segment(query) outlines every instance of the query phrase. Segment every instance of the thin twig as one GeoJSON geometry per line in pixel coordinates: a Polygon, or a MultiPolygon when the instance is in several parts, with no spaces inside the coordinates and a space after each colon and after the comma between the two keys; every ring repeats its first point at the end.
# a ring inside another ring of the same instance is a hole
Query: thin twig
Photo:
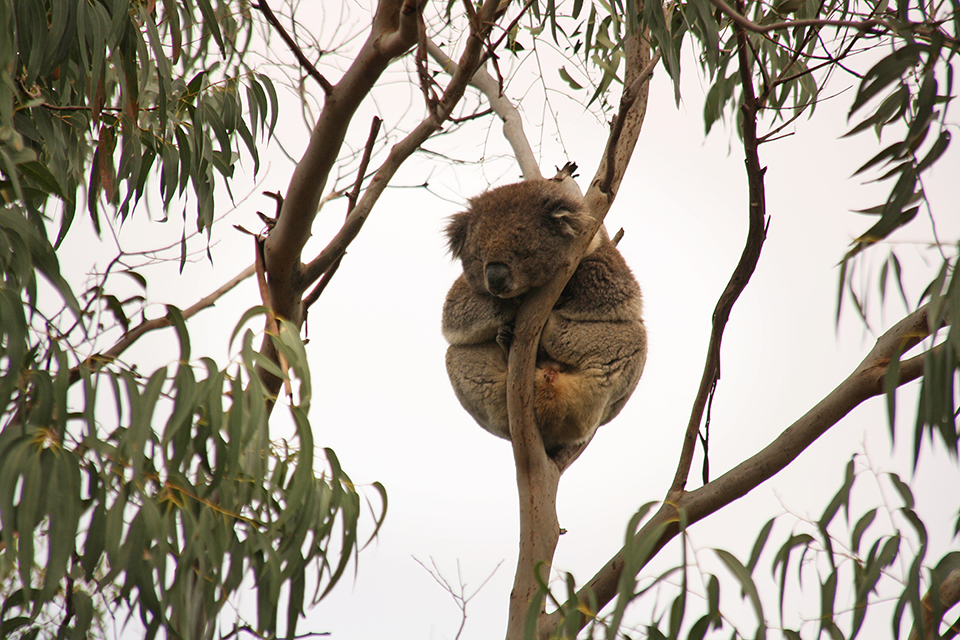
{"type": "Polygon", "coordinates": [[[299,46],[282,25],[268,4],[266,0],[260,0],[252,5],[261,11],[267,20],[276,30],[280,36],[288,46],[300,64],[307,72],[321,87],[328,96],[334,87],[316,68],[313,63],[309,61],[299,46]]]}
{"type": "Polygon", "coordinates": [[[757,33],[766,33],[774,31],[810,26],[830,26],[851,28],[864,31],[876,26],[883,26],[892,32],[898,30],[894,25],[884,20],[875,18],[859,21],[804,19],[780,22],[766,25],[759,25],[753,22],[734,9],[723,0],[710,0],[710,2],[733,22],[745,30],[757,33]]]}
{"type": "MultiPolygon", "coordinates": [[[[505,38],[509,36],[510,32],[514,29],[521,19],[531,7],[536,0],[527,0],[527,1],[512,21],[503,29],[503,33],[498,40],[489,45],[481,61],[481,66],[485,63],[487,59],[496,57],[495,53],[502,43],[505,38]]],[[[505,6],[509,3],[503,3],[505,6]]]]}
{"type": "Polygon", "coordinates": [[[356,206],[361,188],[363,179],[366,173],[372,153],[373,148],[380,130],[383,120],[374,115],[357,174],[357,177],[352,190],[347,196],[349,205],[348,214],[356,206]]]}
{"type": "Polygon", "coordinates": [[[428,54],[428,41],[425,26],[418,31],[418,44],[414,58],[421,90],[427,110],[436,117],[436,111],[438,100],[435,88],[438,84],[430,74],[429,71],[427,58],[428,54]]]}
{"type": "MultiPolygon", "coordinates": [[[[503,123],[503,134],[512,149],[525,180],[542,178],[536,157],[524,131],[522,119],[518,110],[509,99],[503,95],[501,82],[497,81],[481,64],[471,78],[469,84],[483,93],[494,112],[499,116],[503,123]]],[[[427,52],[439,63],[446,73],[454,75],[459,67],[432,40],[427,40],[427,52]]],[[[454,122],[459,120],[450,118],[454,122]]]]}
{"type": "Polygon", "coordinates": [[[448,121],[455,124],[463,124],[463,123],[482,118],[495,112],[493,108],[489,108],[479,111],[468,116],[456,117],[449,117],[448,121]]]}
{"type": "MultiPolygon", "coordinates": [[[[110,349],[90,357],[85,361],[85,365],[95,369],[113,361],[145,334],[154,330],[172,326],[172,321],[166,316],[143,322],[124,334],[110,349]]],[[[216,301],[243,281],[255,273],[255,265],[250,265],[213,292],[181,312],[184,321],[201,311],[214,305],[216,301]]],[[[73,367],[70,373],[70,384],[74,383],[80,379],[79,367],[73,367]]]]}
{"type": "Polygon", "coordinates": [[[742,134],[749,189],[749,226],[746,243],[739,261],[725,289],[719,298],[713,317],[713,326],[700,386],[692,408],[675,477],[668,495],[673,500],[685,488],[706,405],[720,377],[720,352],[724,328],[729,318],[733,306],[748,283],[756,267],[765,237],[765,224],[766,218],[763,174],[765,170],[761,168],[758,153],[757,124],[757,112],[761,107],[755,93],[748,53],[749,43],[744,28],[737,28],[739,65],[743,97],[742,104],[742,134]]]}

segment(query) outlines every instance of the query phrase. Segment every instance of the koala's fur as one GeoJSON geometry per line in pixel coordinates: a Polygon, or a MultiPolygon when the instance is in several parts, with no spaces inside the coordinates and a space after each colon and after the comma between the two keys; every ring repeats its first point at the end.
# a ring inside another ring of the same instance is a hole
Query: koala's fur
{"type": "MultiPolygon", "coordinates": [[[[507,352],[516,312],[526,293],[552,280],[575,238],[590,224],[590,215],[580,199],[554,180],[534,180],[498,187],[471,199],[466,211],[453,215],[446,230],[452,255],[462,262],[463,272],[450,289],[444,305],[442,329],[450,345],[446,357],[447,371],[459,401],[481,426],[499,437],[510,439],[506,402],[507,352]]],[[[588,440],[599,426],[615,418],[633,391],[644,368],[647,347],[640,288],[622,257],[601,226],[546,322],[539,347],[535,384],[535,412],[547,452],[588,440]]]]}

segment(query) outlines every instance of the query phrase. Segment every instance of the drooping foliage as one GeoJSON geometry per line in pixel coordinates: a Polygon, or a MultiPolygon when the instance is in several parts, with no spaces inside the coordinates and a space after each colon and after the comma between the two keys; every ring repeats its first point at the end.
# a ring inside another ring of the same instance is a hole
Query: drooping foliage
{"type": "Polygon", "coordinates": [[[64,205],[57,242],[65,236],[77,212],[88,213],[99,231],[102,203],[108,203],[125,219],[148,190],[158,188],[165,206],[187,193],[194,197],[198,228],[209,228],[215,211],[214,188],[220,179],[228,181],[242,152],[250,155],[255,172],[259,165],[258,140],[271,134],[278,117],[277,98],[272,82],[246,63],[246,52],[255,31],[248,3],[202,0],[196,3],[117,0],[55,2],[50,0],[4,0],[0,5],[0,26],[4,35],[0,60],[0,155],[5,177],[2,187],[7,201],[22,200],[29,208],[38,209],[53,195],[64,205]],[[161,179],[148,183],[148,179],[159,171],[161,179]]]}
{"type": "MultiPolygon", "coordinates": [[[[316,600],[336,583],[356,549],[360,498],[330,450],[322,474],[313,462],[310,373],[296,327],[281,322],[269,339],[289,368],[286,372],[256,350],[245,322],[268,312],[249,311],[236,326],[234,359],[225,366],[208,359],[193,360],[183,312],[169,306],[162,321],[178,333],[180,353],[172,363],[148,372],[129,367],[107,352],[92,357],[79,347],[95,331],[93,307],[102,304],[126,331],[132,329],[125,301],[96,290],[76,296],[59,269],[56,250],[81,215],[100,231],[107,215],[125,221],[153,198],[168,216],[182,205],[181,267],[188,225],[209,232],[216,213],[215,186],[228,186],[238,160],[259,168],[260,145],[271,137],[279,116],[277,91],[248,55],[258,35],[258,5],[236,0],[0,0],[0,350],[0,637],[84,637],[97,634],[103,611],[129,610],[150,636],[212,638],[225,603],[245,588],[257,590],[257,629],[265,635],[294,634],[311,585],[316,600]],[[296,432],[290,442],[270,439],[266,416],[276,399],[266,395],[259,373],[265,371],[300,385],[287,404],[296,432]]],[[[755,144],[772,142],[834,92],[840,75],[853,87],[849,135],[875,134],[885,140],[876,153],[855,163],[850,172],[891,184],[886,201],[864,203],[864,214],[872,217],[843,260],[840,288],[866,319],[868,304],[853,275],[869,252],[889,251],[876,279],[882,297],[894,282],[904,292],[901,264],[885,239],[931,210],[922,178],[950,149],[954,57],[960,44],[960,14],[955,1],[842,2],[693,0],[666,2],[505,3],[496,42],[518,56],[532,37],[569,47],[557,77],[587,104],[612,113],[612,96],[623,82],[626,37],[645,29],[679,96],[682,50],[692,42],[707,82],[703,112],[706,132],[727,119],[742,137],[749,119],[767,126],[755,144]]],[[[910,565],[894,615],[920,619],[922,594],[958,568],[955,553],[935,563],[898,542],[907,534],[926,543],[904,484],[889,478],[904,500],[900,530],[878,535],[864,555],[860,551],[874,517],[868,511],[853,525],[849,557],[839,558],[831,525],[840,506],[846,507],[853,476],[848,471],[842,490],[811,529],[788,537],[770,564],[782,586],[798,552],[822,558],[816,569],[822,607],[818,632],[835,637],[857,636],[863,620],[857,612],[837,623],[837,584],[851,584],[855,607],[870,605],[878,579],[895,559],[910,565]]],[[[935,237],[941,269],[917,303],[930,305],[924,368],[914,436],[914,461],[925,439],[935,437],[956,457],[958,446],[954,393],[960,352],[960,279],[956,275],[957,248],[935,237]]],[[[650,637],[704,637],[723,623],[718,601],[728,579],[756,613],[756,636],[766,633],[769,618],[753,578],[773,524],[763,528],[748,562],[718,550],[725,572],[705,576],[705,613],[693,620],[686,545],[679,565],[655,578],[657,586],[680,577],[682,591],[646,629],[650,637]]],[[[629,524],[617,601],[606,618],[570,577],[561,630],[571,636],[583,631],[615,637],[627,608],[649,591],[637,579],[667,529],[686,532],[685,515],[644,530],[645,507],[629,524]]],[[[427,36],[464,34],[454,21],[470,15],[476,4],[449,1],[427,25],[427,36]]],[[[428,111],[435,112],[441,87],[421,45],[416,58],[428,111]]],[[[900,364],[894,358],[885,377],[892,426],[900,364]]],[[[787,638],[807,631],[783,624],[787,638]]]]}
{"type": "MultiPolygon", "coordinates": [[[[131,328],[122,302],[96,288],[77,296],[60,271],[56,250],[78,215],[88,215],[99,233],[104,214],[124,222],[145,198],[161,202],[165,211],[191,199],[198,230],[209,230],[216,209],[215,186],[228,183],[240,158],[259,168],[259,145],[271,136],[278,117],[277,95],[270,80],[246,63],[247,48],[256,31],[247,2],[104,0],[0,0],[0,300],[0,620],[0,637],[95,637],[102,629],[104,612],[126,611],[139,619],[147,637],[213,637],[221,609],[238,592],[256,590],[256,628],[274,635],[280,627],[292,635],[307,601],[321,597],[339,580],[356,548],[361,499],[331,450],[317,466],[309,419],[310,375],[298,330],[281,323],[272,338],[289,369],[285,372],[258,354],[246,322],[267,312],[254,308],[237,324],[235,360],[224,367],[207,358],[192,361],[189,334],[181,311],[169,306],[162,322],[176,329],[181,349],[175,363],[152,371],[137,370],[106,352],[93,356],[83,347],[96,332],[99,304],[111,309],[125,332],[131,328]],[[297,431],[290,441],[271,439],[267,419],[275,399],[265,394],[259,371],[287,378],[290,371],[300,387],[287,404],[297,431]],[[281,590],[288,606],[278,612],[281,590]]],[[[131,270],[122,271],[145,287],[143,277],[131,270]]],[[[190,224],[184,207],[184,239],[190,224]]]]}

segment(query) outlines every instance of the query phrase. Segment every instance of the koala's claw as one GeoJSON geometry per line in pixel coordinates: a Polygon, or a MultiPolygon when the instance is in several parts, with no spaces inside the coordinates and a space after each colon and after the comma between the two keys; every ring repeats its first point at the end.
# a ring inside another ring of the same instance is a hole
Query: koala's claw
{"type": "Polygon", "coordinates": [[[514,323],[510,322],[504,324],[499,327],[496,339],[497,344],[506,352],[508,353],[514,337],[514,323]]]}

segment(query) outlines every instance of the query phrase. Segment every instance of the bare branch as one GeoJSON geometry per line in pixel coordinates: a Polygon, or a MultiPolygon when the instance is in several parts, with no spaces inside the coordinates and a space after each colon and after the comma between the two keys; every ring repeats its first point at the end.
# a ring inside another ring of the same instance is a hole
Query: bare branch
{"type": "MultiPolygon", "coordinates": [[[[503,120],[503,135],[510,145],[525,180],[538,179],[542,177],[537,160],[523,129],[522,119],[519,112],[510,100],[503,95],[501,85],[481,66],[471,78],[469,84],[483,93],[493,110],[503,120]]],[[[441,66],[446,73],[454,75],[459,67],[431,40],[427,40],[427,51],[441,66]]]]}
{"type": "Polygon", "coordinates": [[[852,28],[860,31],[864,31],[876,26],[882,26],[893,32],[899,31],[896,27],[885,20],[873,18],[860,21],[853,21],[806,19],[796,20],[774,23],[766,25],[757,25],[735,10],[723,0],[710,0],[713,5],[740,27],[748,31],[759,33],[767,33],[773,31],[812,26],[816,27],[831,26],[852,28]]]}
{"type": "Polygon", "coordinates": [[[719,299],[713,315],[713,325],[700,385],[693,405],[685,434],[680,458],[670,494],[674,494],[683,491],[687,481],[707,401],[712,395],[720,378],[720,351],[724,329],[734,305],[749,281],[757,265],[766,233],[766,217],[764,183],[764,170],[760,165],[758,153],[757,114],[761,106],[755,94],[747,49],[748,45],[745,30],[737,28],[739,65],[743,98],[741,107],[742,113],[742,134],[749,190],[748,197],[749,226],[746,242],[740,259],[725,289],[719,299]]]}
{"type": "MultiPolygon", "coordinates": [[[[402,163],[441,127],[461,98],[479,62],[482,45],[489,33],[492,23],[485,19],[481,23],[483,30],[469,39],[455,72],[438,102],[436,113],[431,113],[405,137],[391,148],[389,155],[371,179],[364,193],[340,230],[317,257],[304,269],[311,273],[323,273],[342,255],[361,229],[376,202],[402,163]]],[[[487,0],[481,10],[482,16],[493,15],[498,4],[496,0],[487,0]]]]}
{"type": "Polygon", "coordinates": [[[260,0],[252,5],[255,8],[259,9],[267,20],[273,27],[288,46],[296,58],[299,63],[307,72],[321,87],[325,94],[329,95],[333,89],[333,85],[326,79],[306,57],[302,50],[282,25],[268,4],[266,0],[260,0]]]}
{"type": "MultiPolygon", "coordinates": [[[[931,305],[926,305],[904,318],[880,337],[873,348],[854,371],[830,393],[759,452],[710,483],[692,492],[667,495],[661,508],[637,533],[635,539],[639,539],[666,523],[670,523],[652,552],[651,557],[679,533],[678,512],[683,511],[690,526],[745,495],[795,461],[804,450],[865,400],[884,393],[884,385],[890,362],[931,334],[928,317],[931,305]]],[[[577,594],[585,603],[592,593],[598,607],[603,607],[617,595],[617,587],[624,564],[624,550],[620,550],[577,594]]],[[[900,362],[897,387],[922,377],[924,354],[900,362]]],[[[547,616],[541,628],[541,638],[545,638],[561,623],[561,612],[555,611],[547,616]]],[[[932,348],[933,353],[942,351],[944,343],[932,348]]]]}
{"type": "Polygon", "coordinates": [[[645,115],[649,88],[649,79],[655,65],[651,56],[649,37],[647,33],[639,31],[626,41],[625,52],[626,69],[624,83],[628,88],[623,98],[616,118],[611,127],[611,135],[608,139],[603,158],[585,195],[586,203],[597,219],[602,221],[613,202],[637,143],[645,115]],[[635,88],[637,95],[625,95],[635,88]],[[613,163],[612,173],[608,167],[613,163]]]}
{"type": "Polygon", "coordinates": [[[330,91],[304,154],[294,170],[277,223],[266,241],[265,254],[272,299],[277,315],[298,324],[302,321],[301,295],[304,288],[300,271],[300,256],[306,241],[331,169],[341,148],[347,128],[356,110],[392,59],[401,54],[416,43],[417,6],[415,0],[383,0],[379,3],[371,33],[352,64],[339,82],[330,91]],[[411,38],[410,22],[414,26],[411,38]]]}
{"type": "MultiPolygon", "coordinates": [[[[305,152],[294,170],[278,220],[265,243],[265,260],[274,314],[299,326],[303,320],[302,295],[308,284],[304,284],[301,257],[331,170],[341,149],[347,128],[356,110],[391,61],[416,44],[419,19],[418,0],[381,0],[376,11],[371,32],[354,61],[338,83],[329,92],[305,152]]],[[[276,354],[268,337],[261,346],[262,353],[276,361],[276,354]]],[[[279,389],[280,381],[268,375],[264,380],[268,390],[273,394],[279,389]]]]}
{"type": "MultiPolygon", "coordinates": [[[[520,507],[520,549],[516,576],[510,602],[507,639],[523,638],[527,613],[538,593],[537,567],[541,567],[540,579],[546,581],[545,571],[552,563],[559,536],[559,526],[556,514],[556,498],[560,475],[584,450],[585,444],[561,450],[551,459],[545,452],[533,409],[535,364],[540,335],[547,318],[565,285],[581,260],[611,205],[637,142],[646,109],[650,73],[652,69],[649,42],[644,32],[637,30],[625,42],[626,86],[636,89],[636,95],[625,97],[607,143],[607,149],[584,201],[594,217],[594,224],[579,239],[551,282],[529,294],[517,312],[514,335],[508,361],[507,405],[517,478],[520,507]],[[611,178],[607,181],[609,163],[614,165],[611,178]]],[[[535,605],[543,609],[543,603],[538,601],[535,605]]]]}
{"type": "MultiPolygon", "coordinates": [[[[348,200],[348,207],[347,216],[355,208],[370,159],[376,139],[383,121],[378,117],[374,117],[358,170],[357,177],[352,190],[347,196],[348,200]]],[[[343,255],[341,255],[330,268],[323,273],[323,278],[310,294],[303,301],[304,311],[308,310],[323,292],[342,262],[343,255]]],[[[313,274],[307,265],[304,269],[304,279],[307,284],[311,283],[321,274],[313,274]]]]}
{"type": "MultiPolygon", "coordinates": [[[[145,334],[158,329],[173,326],[172,320],[165,316],[143,322],[124,334],[110,349],[89,357],[85,363],[92,368],[97,368],[113,361],[145,334]]],[[[241,282],[255,273],[255,265],[250,265],[213,292],[181,312],[182,318],[186,320],[203,310],[213,306],[221,297],[234,288],[241,282]]],[[[74,367],[71,371],[70,380],[71,384],[79,380],[79,367],[74,367]]]]}
{"type": "Polygon", "coordinates": [[[599,188],[602,193],[610,193],[615,177],[615,170],[618,165],[615,158],[619,145],[619,141],[625,127],[629,113],[652,74],[661,57],[661,51],[657,50],[642,70],[623,93],[621,97],[618,114],[613,122],[606,150],[606,157],[605,176],[599,188]]]}

